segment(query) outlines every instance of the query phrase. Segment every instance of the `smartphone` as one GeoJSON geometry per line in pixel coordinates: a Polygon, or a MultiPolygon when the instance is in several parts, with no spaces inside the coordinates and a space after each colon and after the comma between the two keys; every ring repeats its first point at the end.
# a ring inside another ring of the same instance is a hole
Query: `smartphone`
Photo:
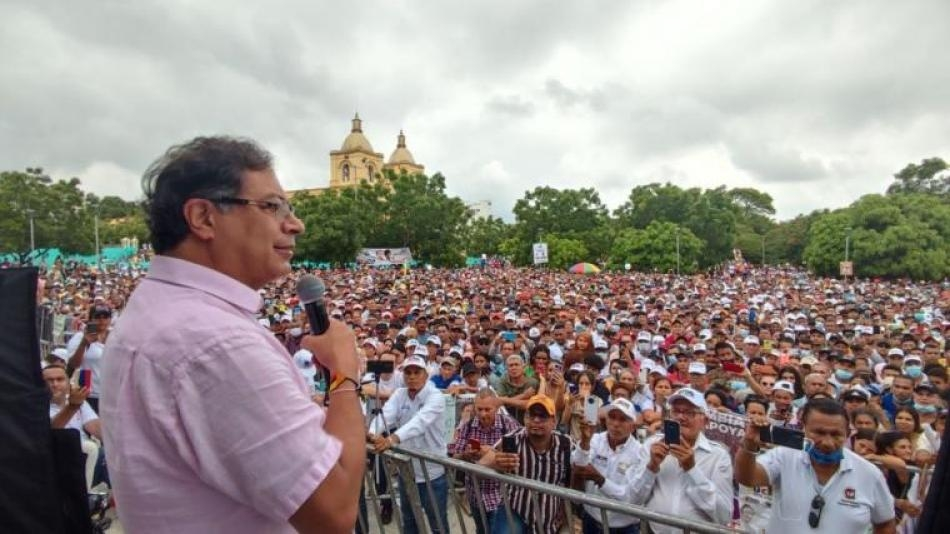
{"type": "Polygon", "coordinates": [[[88,388],[91,393],[92,389],[92,370],[86,369],[81,369],[78,373],[78,384],[80,388],[84,387],[88,388]]]}
{"type": "Polygon", "coordinates": [[[505,453],[517,453],[517,446],[516,441],[514,436],[503,436],[501,442],[501,451],[505,453]]]}
{"type": "Polygon", "coordinates": [[[799,430],[778,426],[767,426],[759,427],[760,439],[763,443],[767,443],[799,450],[803,450],[805,446],[805,442],[804,433],[799,430]]]}
{"type": "Polygon", "coordinates": [[[644,386],[648,384],[649,380],[649,370],[645,367],[641,367],[639,371],[639,375],[638,377],[640,386],[644,386]]]}
{"type": "Polygon", "coordinates": [[[681,442],[680,436],[680,425],[678,422],[671,420],[663,420],[663,427],[664,441],[667,445],[678,444],[681,442]]]}
{"type": "Polygon", "coordinates": [[[97,334],[98,332],[98,325],[95,323],[91,322],[85,325],[85,333],[88,334],[97,334]]]}
{"type": "Polygon", "coordinates": [[[593,396],[588,396],[585,401],[584,410],[584,418],[587,423],[596,426],[598,423],[598,406],[596,400],[593,396]]]}
{"type": "Polygon", "coordinates": [[[513,332],[509,331],[504,331],[506,332],[502,332],[502,338],[506,341],[511,342],[515,340],[517,335],[513,332]]]}
{"type": "Polygon", "coordinates": [[[574,383],[568,383],[568,390],[571,395],[574,395],[578,393],[578,386],[574,383]]]}
{"type": "Polygon", "coordinates": [[[744,367],[740,364],[735,363],[731,362],[723,362],[722,365],[723,370],[730,373],[740,374],[744,373],[744,367]]]}
{"type": "Polygon", "coordinates": [[[473,439],[469,439],[468,444],[470,448],[477,451],[481,449],[481,444],[479,440],[477,439],[471,438],[473,439]]]}

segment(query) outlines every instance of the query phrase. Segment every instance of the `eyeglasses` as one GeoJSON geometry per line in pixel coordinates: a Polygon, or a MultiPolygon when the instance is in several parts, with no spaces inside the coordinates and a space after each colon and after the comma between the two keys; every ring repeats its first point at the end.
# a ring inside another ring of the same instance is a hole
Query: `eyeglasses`
{"type": "Polygon", "coordinates": [[[821,495],[817,495],[812,499],[808,520],[809,526],[812,528],[818,528],[825,501],[821,495]]]}
{"type": "Polygon", "coordinates": [[[289,216],[294,213],[294,207],[285,199],[280,199],[275,201],[265,200],[254,200],[232,197],[222,197],[224,198],[208,199],[215,203],[221,204],[242,205],[253,205],[275,216],[278,220],[283,221],[289,216]]]}
{"type": "Polygon", "coordinates": [[[692,417],[701,412],[694,410],[689,410],[683,411],[675,410],[671,410],[670,414],[674,418],[681,418],[683,419],[692,417]]]}

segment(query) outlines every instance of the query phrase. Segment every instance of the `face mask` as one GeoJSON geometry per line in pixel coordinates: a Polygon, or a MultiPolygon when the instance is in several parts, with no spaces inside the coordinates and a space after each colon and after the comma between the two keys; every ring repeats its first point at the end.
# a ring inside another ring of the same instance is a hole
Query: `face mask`
{"type": "Polygon", "coordinates": [[[925,405],[917,403],[914,403],[914,408],[918,413],[923,414],[931,414],[936,413],[937,409],[937,405],[925,405]]]}
{"type": "Polygon", "coordinates": [[[667,366],[671,366],[676,364],[677,360],[676,356],[667,356],[666,358],[667,366]]]}
{"type": "Polygon", "coordinates": [[[702,328],[704,329],[709,328],[709,324],[710,324],[708,320],[702,320],[700,323],[702,328]]]}
{"type": "Polygon", "coordinates": [[[884,377],[882,382],[883,384],[886,388],[890,388],[892,386],[895,377],[891,376],[886,376],[888,377],[884,377]]]}
{"type": "Polygon", "coordinates": [[[598,333],[602,333],[604,332],[606,328],[606,324],[602,323],[597,323],[596,328],[596,329],[598,333]]]}
{"type": "Polygon", "coordinates": [[[747,386],[746,382],[742,380],[734,380],[729,382],[730,389],[734,391],[740,391],[746,388],[747,386]]]}
{"type": "Polygon", "coordinates": [[[745,337],[749,335],[749,330],[747,329],[739,329],[738,331],[738,335],[742,337],[745,337]]]}
{"type": "Polygon", "coordinates": [[[586,329],[586,327],[582,324],[577,324],[574,329],[575,331],[575,333],[581,333],[585,331],[586,329]]]}
{"type": "Polygon", "coordinates": [[[817,463],[823,465],[832,465],[840,462],[844,459],[843,449],[838,449],[831,453],[825,453],[821,451],[813,444],[809,444],[806,449],[811,459],[817,463]]]}
{"type": "Polygon", "coordinates": [[[922,367],[918,366],[911,366],[905,368],[905,373],[912,378],[917,378],[921,376],[922,372],[922,367]]]}
{"type": "Polygon", "coordinates": [[[799,353],[800,357],[804,358],[805,357],[810,356],[812,355],[812,351],[808,349],[801,349],[799,353]]]}
{"type": "Polygon", "coordinates": [[[835,372],[835,376],[838,381],[845,382],[850,381],[853,377],[853,372],[848,370],[840,369],[836,369],[835,372]]]}
{"type": "Polygon", "coordinates": [[[298,327],[294,327],[289,330],[289,334],[293,337],[299,337],[302,333],[302,329],[298,327]]]}

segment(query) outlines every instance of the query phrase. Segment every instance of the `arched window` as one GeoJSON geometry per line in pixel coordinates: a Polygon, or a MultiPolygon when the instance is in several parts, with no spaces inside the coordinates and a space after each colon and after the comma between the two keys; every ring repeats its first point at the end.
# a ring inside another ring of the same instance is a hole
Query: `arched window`
{"type": "Polygon", "coordinates": [[[375,178],[374,169],[372,165],[368,165],[368,180],[370,183],[374,182],[375,178]]]}
{"type": "Polygon", "coordinates": [[[344,163],[342,167],[342,176],[343,182],[348,182],[350,178],[350,169],[348,164],[344,163]]]}

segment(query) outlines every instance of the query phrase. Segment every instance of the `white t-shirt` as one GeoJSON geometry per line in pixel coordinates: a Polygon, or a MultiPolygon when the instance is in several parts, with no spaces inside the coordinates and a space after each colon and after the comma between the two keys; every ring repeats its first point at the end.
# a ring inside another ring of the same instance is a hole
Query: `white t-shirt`
{"type": "MultiPolygon", "coordinates": [[[[92,371],[92,387],[89,397],[98,399],[99,395],[101,380],[101,362],[104,350],[104,344],[97,341],[92,343],[87,347],[84,355],[83,362],[79,369],[92,371]]],[[[67,360],[75,355],[82,341],[84,334],[83,332],[76,332],[70,339],[66,347],[68,356],[67,360]]]]}
{"type": "MultiPolygon", "coordinates": [[[[83,402],[80,408],[63,428],[71,428],[79,430],[80,434],[83,439],[89,439],[89,436],[85,429],[85,425],[91,422],[99,419],[99,417],[87,402],[83,402]]],[[[64,408],[53,402],[50,402],[49,412],[51,421],[64,408]]]]}
{"type": "Polygon", "coordinates": [[[757,461],[767,472],[773,491],[773,503],[767,532],[797,534],[804,532],[829,532],[840,533],[865,532],[871,525],[884,523],[895,517],[894,500],[889,490],[882,472],[875,466],[852,451],[845,449],[843,459],[838,470],[823,487],[819,485],[807,452],[783,447],[776,447],[758,457],[757,461]],[[808,520],[813,500],[818,493],[825,501],[817,530],[810,528],[808,520]]]}

